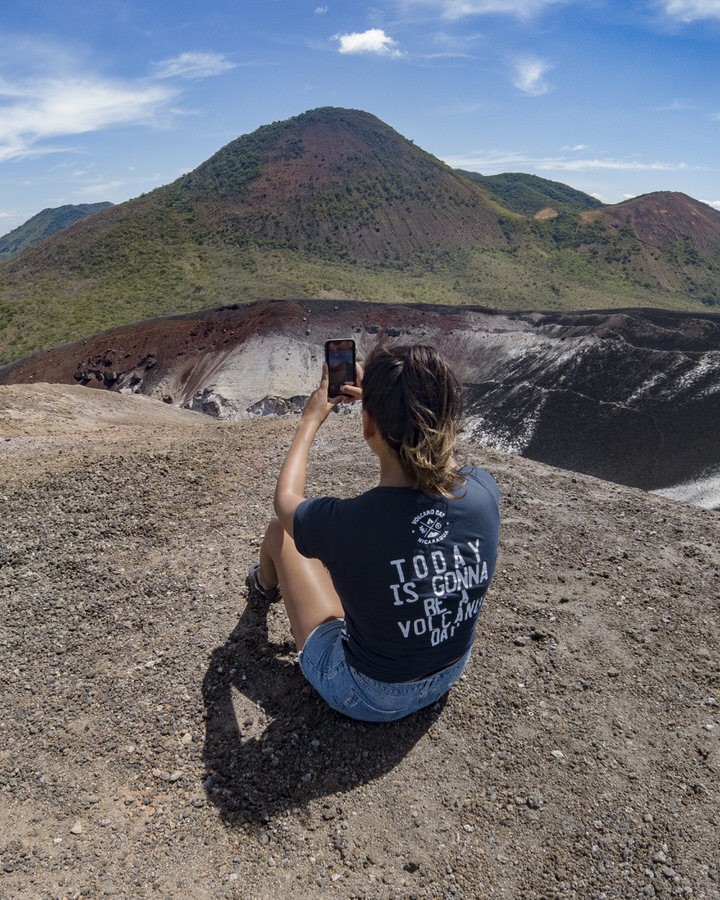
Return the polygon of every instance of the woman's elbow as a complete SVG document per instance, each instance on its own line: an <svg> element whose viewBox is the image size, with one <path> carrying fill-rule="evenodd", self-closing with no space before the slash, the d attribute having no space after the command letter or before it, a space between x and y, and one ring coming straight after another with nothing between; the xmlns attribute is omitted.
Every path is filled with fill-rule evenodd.
<svg viewBox="0 0 720 900"><path fill-rule="evenodd" d="M293 535L293 523L295 510L303 498L299 498L295 495L289 492L279 492L275 494L274 503L274 509L276 515L286 532L292 537Z"/></svg>

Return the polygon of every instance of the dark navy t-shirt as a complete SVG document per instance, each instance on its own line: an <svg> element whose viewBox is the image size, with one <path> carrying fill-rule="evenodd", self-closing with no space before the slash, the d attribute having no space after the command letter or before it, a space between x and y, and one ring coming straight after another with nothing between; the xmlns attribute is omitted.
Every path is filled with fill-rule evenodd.
<svg viewBox="0 0 720 900"><path fill-rule="evenodd" d="M301 555L319 559L326 565L345 612L344 653L349 664L368 676L386 682L402 682L427 675L462 657L473 642L478 615L495 568L499 525L499 491L493 477L481 468L465 467L466 485L451 499L429 495L417 489L401 487L377 487L351 500L323 497L308 499L299 505L294 516L294 540Z"/></svg>

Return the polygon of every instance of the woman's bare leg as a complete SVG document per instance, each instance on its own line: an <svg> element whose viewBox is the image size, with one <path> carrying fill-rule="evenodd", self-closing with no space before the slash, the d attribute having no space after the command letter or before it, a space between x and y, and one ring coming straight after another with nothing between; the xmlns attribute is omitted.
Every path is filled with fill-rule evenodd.
<svg viewBox="0 0 720 900"><path fill-rule="evenodd" d="M279 584L296 646L298 650L302 649L310 633L319 625L327 621L344 616L343 609L328 572L319 560L306 558L299 553L293 540L285 531L277 518L273 518L268 526L260 552L259 580L263 587L269 589Z"/></svg>

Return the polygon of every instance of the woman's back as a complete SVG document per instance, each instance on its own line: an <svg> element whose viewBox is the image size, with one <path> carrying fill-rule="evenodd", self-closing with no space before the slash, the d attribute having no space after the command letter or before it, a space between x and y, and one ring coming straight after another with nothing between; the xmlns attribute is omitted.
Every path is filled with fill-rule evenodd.
<svg viewBox="0 0 720 900"><path fill-rule="evenodd" d="M469 467L461 471L467 480L453 498L430 495L411 487L377 487L354 499L314 498L297 507L294 529L296 545L302 554L319 558L327 566L345 612L345 652L349 663L360 672L381 681L400 682L422 677L461 658L473 641L478 614L495 567L499 521L497 484L485 470Z"/></svg>

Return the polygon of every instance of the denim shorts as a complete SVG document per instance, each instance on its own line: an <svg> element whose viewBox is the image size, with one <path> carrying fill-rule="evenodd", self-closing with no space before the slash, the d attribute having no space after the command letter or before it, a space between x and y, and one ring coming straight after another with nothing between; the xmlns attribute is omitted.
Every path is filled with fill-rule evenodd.
<svg viewBox="0 0 720 900"><path fill-rule="evenodd" d="M405 717L437 701L458 681L470 658L470 649L461 659L439 672L417 681L394 683L378 681L358 671L348 664L345 658L342 635L345 620L337 618L321 624L312 631L299 655L300 666L306 678L332 708L351 718L372 722L389 722Z"/></svg>

